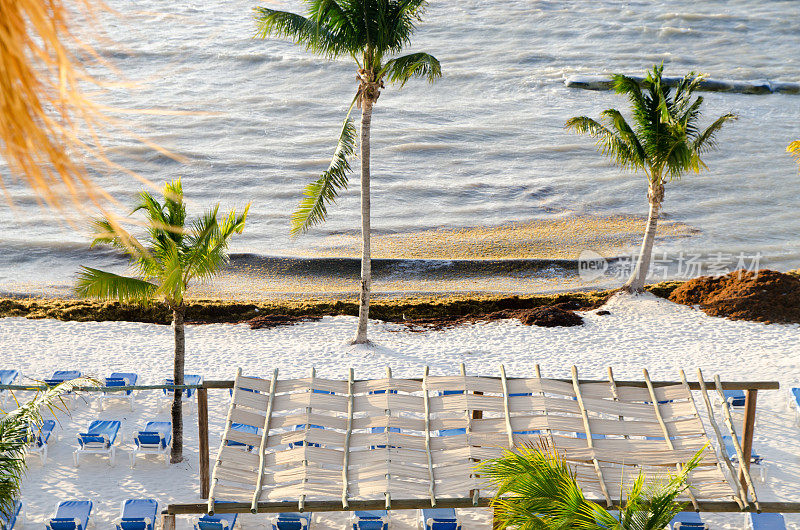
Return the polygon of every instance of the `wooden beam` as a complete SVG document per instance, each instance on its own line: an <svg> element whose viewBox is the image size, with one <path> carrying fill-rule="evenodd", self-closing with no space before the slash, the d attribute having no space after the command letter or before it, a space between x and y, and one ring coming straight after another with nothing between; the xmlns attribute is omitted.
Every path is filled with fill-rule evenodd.
<svg viewBox="0 0 800 530"><path fill-rule="evenodd" d="M326 501L307 501L306 509L311 512L337 512L361 510L378 510L384 508L385 503L383 499L367 500L350 500L348 509L343 508L341 501L337 499ZM700 511L706 513L738 513L750 511L741 509L734 501L698 501ZM207 505L203 503L193 503L189 504L169 504L161 515L206 514ZM760 503L762 513L800 513L800 502L786 502L769 501ZM393 499L391 509L396 510L422 509L430 506L430 500L426 498ZM258 502L258 513L274 513L289 512L297 508L297 502ZM473 508L473 498L438 498L437 506L443 508ZM249 513L250 503L234 502L230 503L221 503L217 505L217 513ZM478 507L487 507L491 505L492 498L480 497L478 501ZM589 499L590 502L603 504L605 499ZM613 500L613 507L620 507L620 500Z"/></svg>
<svg viewBox="0 0 800 530"><path fill-rule="evenodd" d="M209 451L208 399L208 391L204 388L199 388L197 392L198 429L199 441L199 469L200 479L201 499L208 499L210 490Z"/></svg>
<svg viewBox="0 0 800 530"><path fill-rule="evenodd" d="M254 490L253 499L251 505L251 512L255 513L256 506L260 498L262 488L267 445L269 436L271 419L272 415L277 385L278 372L278 368L275 368L273 374L270 384L270 393L268 399L266 414L264 420L259 448L259 461L258 474Z"/></svg>
<svg viewBox="0 0 800 530"><path fill-rule="evenodd" d="M594 450L594 442L589 421L588 412L585 408L579 384L577 367L574 364L571 369L573 380L572 378L573 387L582 418L588 447L591 451L592 455L592 460L601 490L605 498L608 507L611 507L613 502L608 492L600 464L595 455Z"/></svg>
<svg viewBox="0 0 800 530"><path fill-rule="evenodd" d="M425 365L424 376L422 380L422 387L424 402L425 426L425 446L429 479L429 488L430 504L433 508L437 506L437 500L435 494L435 478L433 469L433 465L431 449L430 422L430 414L429 391L427 383L427 379L429 375L429 367Z"/></svg>
<svg viewBox="0 0 800 530"><path fill-rule="evenodd" d="M754 426L756 415L756 406L758 390L747 390L745 393L745 407L743 424L742 445L742 451L746 457L752 454L752 447L754 431ZM746 478L744 472L740 471L739 475L739 479L743 487L747 487ZM750 468L751 458L745 458L743 463L748 472Z"/></svg>

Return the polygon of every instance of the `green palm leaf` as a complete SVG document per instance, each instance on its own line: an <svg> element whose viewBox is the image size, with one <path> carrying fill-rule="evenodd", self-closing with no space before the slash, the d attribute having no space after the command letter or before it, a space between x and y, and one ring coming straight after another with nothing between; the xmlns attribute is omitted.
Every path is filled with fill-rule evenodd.
<svg viewBox="0 0 800 530"><path fill-rule="evenodd" d="M433 83L437 78L441 77L441 66L438 60L430 54L424 53L415 53L393 59L387 62L384 69L390 82L394 83L399 81L401 88L411 77L424 78Z"/></svg>
<svg viewBox="0 0 800 530"><path fill-rule="evenodd" d="M79 272L75 291L79 296L112 299L123 301L148 302L157 290L157 285L137 278L126 277L92 268L83 266Z"/></svg>
<svg viewBox="0 0 800 530"><path fill-rule="evenodd" d="M348 159L354 155L356 147L357 131L352 121L348 115L343 124L332 160L327 170L315 181L307 185L304 190L304 197L301 201L298 208L292 215L292 225L291 234L303 233L313 226L324 221L327 215L327 205L333 203L341 190L346 189L348 184L348 174L351 168Z"/></svg>

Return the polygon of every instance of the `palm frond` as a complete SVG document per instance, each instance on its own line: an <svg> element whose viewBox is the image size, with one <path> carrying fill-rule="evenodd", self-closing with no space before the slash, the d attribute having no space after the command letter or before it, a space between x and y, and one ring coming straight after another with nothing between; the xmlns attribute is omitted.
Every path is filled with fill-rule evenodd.
<svg viewBox="0 0 800 530"><path fill-rule="evenodd" d="M598 122L585 116L570 118L565 124L565 128L581 134L588 134L595 138L597 147L600 152L610 157L621 166L627 168L637 168L640 160L637 150L632 146L623 138L610 129Z"/></svg>
<svg viewBox="0 0 800 530"><path fill-rule="evenodd" d="M791 153L797 160L800 164L800 141L792 141L787 147L787 152Z"/></svg>
<svg viewBox="0 0 800 530"><path fill-rule="evenodd" d="M351 170L349 159L354 155L356 148L357 131L355 126L348 115L343 124L336 149L328 169L315 181L307 185L304 190L304 196L297 209L292 215L292 226L291 233L296 234L305 232L313 226L324 221L327 215L327 205L334 202L341 190L347 188L348 180L348 174Z"/></svg>
<svg viewBox="0 0 800 530"><path fill-rule="evenodd" d="M433 82L442 75L440 63L436 58L429 54L421 52L407 55L392 59L385 64L384 69L390 82L394 83L399 81L401 87L410 79L414 77L421 78L426 78L429 82Z"/></svg>
<svg viewBox="0 0 800 530"><path fill-rule="evenodd" d="M266 38L270 36L288 38L297 44L301 44L309 50L326 56L333 57L349 51L342 45L344 44L331 30L325 26L323 20L314 20L294 13L266 8L261 6L254 8L256 13L255 17L257 28L256 36L260 38Z"/></svg>
<svg viewBox="0 0 800 530"><path fill-rule="evenodd" d="M715 121L701 133L697 136L692 145L692 149L698 153L704 153L714 149L716 146L716 141L715 136L724 125L729 122L738 119L738 116L732 113L728 113L720 117Z"/></svg>
<svg viewBox="0 0 800 530"><path fill-rule="evenodd" d="M136 278L123 276L92 268L83 266L78 274L75 290L76 294L82 297L109 299L117 299L121 301L133 301L145 303L151 299L155 293L157 288L155 284Z"/></svg>

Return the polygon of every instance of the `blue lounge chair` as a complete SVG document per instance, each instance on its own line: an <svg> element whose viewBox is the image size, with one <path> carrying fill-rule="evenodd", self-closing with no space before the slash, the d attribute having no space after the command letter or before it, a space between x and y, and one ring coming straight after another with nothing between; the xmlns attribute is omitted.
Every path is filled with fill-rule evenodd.
<svg viewBox="0 0 800 530"><path fill-rule="evenodd" d="M127 499L122 505L120 518L115 522L116 530L154 530L156 524L158 509L158 502L153 499Z"/></svg>
<svg viewBox="0 0 800 530"><path fill-rule="evenodd" d="M9 516L5 516L1 511L0 514L0 529L5 530L14 530L15 525L21 518L22 502L15 499L13 508Z"/></svg>
<svg viewBox="0 0 800 530"><path fill-rule="evenodd" d="M451 429L445 429L437 431L437 435L441 437L454 436L460 435L462 434L466 434L466 428L455 428Z"/></svg>
<svg viewBox="0 0 800 530"><path fill-rule="evenodd" d="M680 512L674 517L670 523L673 530L708 530L708 525L701 520L700 515L696 512L693 511L689 512Z"/></svg>
<svg viewBox="0 0 800 530"><path fill-rule="evenodd" d="M272 530L306 530L310 528L313 513L307 512L289 512L287 513L280 513L275 521L272 525Z"/></svg>
<svg viewBox="0 0 800 530"><path fill-rule="evenodd" d="M0 370L0 385L10 385L14 383L18 378L20 374L18 370ZM2 396L2 400L1 402L3 407L5 404L7 395L9 391L5 390L0 390L0 396Z"/></svg>
<svg viewBox="0 0 800 530"><path fill-rule="evenodd" d="M203 376L195 374L184 374L184 385L201 385L203 382ZM163 393L165 398L162 410L170 407L174 397L174 390L163 389ZM181 391L182 393L183 402L189 401L190 405L195 402L192 399L195 393L195 389L186 389L185 391ZM166 385L170 385L174 384L174 379L170 378L166 378L163 383Z"/></svg>
<svg viewBox="0 0 800 530"><path fill-rule="evenodd" d="M426 530L461 530L461 524L456 515L455 509L451 508L430 508L421 510L421 525Z"/></svg>
<svg viewBox="0 0 800 530"><path fill-rule="evenodd" d="M756 472L755 476L763 482L766 477L766 471L763 457L751 450L751 458L750 467L751 475L754 470ZM723 436L726 451L732 463L737 464L738 462L738 457L732 438L729 436Z"/></svg>
<svg viewBox="0 0 800 530"><path fill-rule="evenodd" d="M231 429L241 432L253 434L257 434L258 428L254 426L238 423L231 423ZM243 443L230 440L229 439L226 443L227 446L242 447L246 447L247 451L252 451L253 447L252 445L248 445Z"/></svg>
<svg viewBox="0 0 800 530"><path fill-rule="evenodd" d="M794 387L790 389L790 396L791 406L797 415L799 425L800 423L800 388Z"/></svg>
<svg viewBox="0 0 800 530"><path fill-rule="evenodd" d="M46 528L49 530L86 530L93 506L92 501L86 500L73 500L71 501L63 501L57 504L53 518L46 522Z"/></svg>
<svg viewBox="0 0 800 530"><path fill-rule="evenodd" d="M38 428L34 427L27 449L27 454L31 455L35 455L39 457L43 466L45 465L48 453L48 445L56 426L55 420L44 420Z"/></svg>
<svg viewBox="0 0 800 530"><path fill-rule="evenodd" d="M723 393L726 401L731 407L736 409L744 407L746 398L744 390L724 390Z"/></svg>
<svg viewBox="0 0 800 530"><path fill-rule="evenodd" d="M172 422L163 422L151 421L146 424L144 430L136 432L133 439L134 443L134 448L130 454L130 466L134 469L137 455L152 455L163 456L165 465L169 466L169 454L171 449L172 435Z"/></svg>
<svg viewBox="0 0 800 530"><path fill-rule="evenodd" d="M786 530L786 525L783 515L778 513L759 513L751 512L747 514L747 528L751 530Z"/></svg>
<svg viewBox="0 0 800 530"><path fill-rule="evenodd" d="M116 444L121 426L121 422L116 420L95 420L89 426L87 432L78 434L79 447L73 453L73 458L75 467L79 467L79 461L80 455L85 453L105 455L109 457L109 465L115 466L115 460Z"/></svg>
<svg viewBox="0 0 800 530"><path fill-rule="evenodd" d="M133 386L137 384L139 376L135 373L115 372L104 380L105 386L112 387ZM109 399L128 399L130 410L134 411L134 391L132 390L117 392L103 392L98 398L101 411L105 401Z"/></svg>
<svg viewBox="0 0 800 530"><path fill-rule="evenodd" d="M205 514L194 522L194 530L232 530L237 522L237 513L216 513L211 516Z"/></svg>
<svg viewBox="0 0 800 530"><path fill-rule="evenodd" d="M75 379L82 377L82 372L75 370L60 370L54 372L52 376L44 381L46 385L50 386L54 386L63 382Z"/></svg>
<svg viewBox="0 0 800 530"><path fill-rule="evenodd" d="M374 510L372 511L355 511L352 520L352 530L388 530L388 511L384 510Z"/></svg>

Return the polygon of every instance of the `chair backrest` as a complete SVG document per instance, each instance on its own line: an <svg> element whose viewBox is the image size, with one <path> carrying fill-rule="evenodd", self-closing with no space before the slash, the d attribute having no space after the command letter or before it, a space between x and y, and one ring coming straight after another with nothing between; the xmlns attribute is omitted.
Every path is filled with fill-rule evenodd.
<svg viewBox="0 0 800 530"><path fill-rule="evenodd" d="M9 385L13 383L17 379L19 375L19 370L0 370L0 384Z"/></svg>
<svg viewBox="0 0 800 530"><path fill-rule="evenodd" d="M437 434L441 437L451 436L455 436L463 434L466 434L466 428L457 428L453 429L447 429L439 430Z"/></svg>
<svg viewBox="0 0 800 530"><path fill-rule="evenodd" d="M753 530L786 530L785 520L782 514L776 513L759 513L749 513L750 520Z"/></svg>
<svg viewBox="0 0 800 530"><path fill-rule="evenodd" d="M456 521L456 514L455 509L451 508L430 508L428 509L422 509L422 516L425 521L432 519L435 521Z"/></svg>
<svg viewBox="0 0 800 530"><path fill-rule="evenodd" d="M59 519L74 520L76 519L82 521L84 529L92 510L93 505L92 501L86 500L72 500L70 501L61 501L57 507L55 515L53 519L55 520Z"/></svg>
<svg viewBox="0 0 800 530"><path fill-rule="evenodd" d="M797 406L800 407L800 388L791 388L791 390L790 391Z"/></svg>
<svg viewBox="0 0 800 530"><path fill-rule="evenodd" d="M64 381L78 378L82 376L82 372L75 370L58 370L53 373L51 379L53 380Z"/></svg>
<svg viewBox="0 0 800 530"><path fill-rule="evenodd" d="M48 443L50 437L52 433L55 428L56 424L55 420L44 420L38 433L35 439L35 444L40 447Z"/></svg>
<svg viewBox="0 0 800 530"><path fill-rule="evenodd" d="M9 516L4 515L2 511L0 511L0 529L7 530L13 530L18 516L22 508L22 504L20 500L15 500L13 509L9 515Z"/></svg>
<svg viewBox="0 0 800 530"><path fill-rule="evenodd" d="M697 530L707 528L707 524L703 523L699 514L693 511L687 512L680 512L672 519L671 524L673 529L678 529L682 528L685 530L690 530L688 529Z"/></svg>
<svg viewBox="0 0 800 530"><path fill-rule="evenodd" d="M129 499L123 502L121 517L123 519L141 519L148 518L154 523L158 508L158 502L154 499Z"/></svg>

